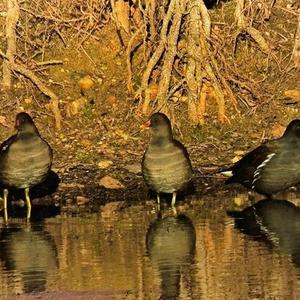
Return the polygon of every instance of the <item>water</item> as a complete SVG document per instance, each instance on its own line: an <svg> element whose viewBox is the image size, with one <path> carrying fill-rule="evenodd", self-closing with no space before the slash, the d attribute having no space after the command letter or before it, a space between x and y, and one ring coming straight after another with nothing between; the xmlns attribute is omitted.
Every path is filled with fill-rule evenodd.
<svg viewBox="0 0 300 300"><path fill-rule="evenodd" d="M121 202L110 203L97 214L91 214L81 217L56 216L27 224L23 219L11 218L8 226L0 223L0 296L4 299L177 299L300 299L300 209L288 201L261 201L251 206L247 203L236 205L234 199L228 195L228 199L194 199L178 203L177 214L165 207L160 214L156 212L153 200L123 208Z"/></svg>

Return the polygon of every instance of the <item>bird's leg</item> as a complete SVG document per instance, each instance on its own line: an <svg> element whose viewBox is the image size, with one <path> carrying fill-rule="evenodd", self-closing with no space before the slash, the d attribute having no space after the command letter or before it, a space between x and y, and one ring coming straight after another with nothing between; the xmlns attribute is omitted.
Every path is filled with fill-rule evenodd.
<svg viewBox="0 0 300 300"><path fill-rule="evenodd" d="M27 207L27 221L29 221L31 216L31 206L29 194L29 188L26 188L25 191L25 196Z"/></svg>
<svg viewBox="0 0 300 300"><path fill-rule="evenodd" d="M8 190L6 189L4 189L3 194L3 198L4 204L3 202L4 212L4 218L5 224L8 220L7 206Z"/></svg>
<svg viewBox="0 0 300 300"><path fill-rule="evenodd" d="M172 200L171 204L172 208L175 207L176 199L176 192L173 192L172 195Z"/></svg>
<svg viewBox="0 0 300 300"><path fill-rule="evenodd" d="M157 203L158 211L160 211L160 196L158 192L157 194Z"/></svg>

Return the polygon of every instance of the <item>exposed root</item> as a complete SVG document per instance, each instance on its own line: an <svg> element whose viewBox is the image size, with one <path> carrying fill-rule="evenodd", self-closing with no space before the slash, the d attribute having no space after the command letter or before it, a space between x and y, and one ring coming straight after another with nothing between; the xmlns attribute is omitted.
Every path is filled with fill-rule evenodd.
<svg viewBox="0 0 300 300"><path fill-rule="evenodd" d="M166 51L164 57L161 74L160 78L159 91L157 97L158 106L162 106L167 100L168 102L167 96L170 84L171 76L171 70L173 69L173 65L177 51L177 42L179 38L180 27L182 19L183 14L185 10L185 1L181 1L177 0L175 3L174 10L175 8L173 19L169 29L168 38L166 46Z"/></svg>
<svg viewBox="0 0 300 300"><path fill-rule="evenodd" d="M164 18L160 35L159 43L156 49L150 59L147 65L146 69L142 78L141 87L139 91L137 92L136 97L142 99L144 95L144 100L142 106L142 112L146 114L148 111L150 103L150 91L148 87L150 76L153 70L164 52L167 40L168 27L174 13L178 0L171 0L168 7L168 10Z"/></svg>
<svg viewBox="0 0 300 300"><path fill-rule="evenodd" d="M3 78L2 83L5 88L11 88L12 75L10 65L14 63L14 58L16 54L17 49L16 40L17 39L16 34L16 29L17 23L19 19L20 11L19 5L17 0L7 1L7 5L6 28L6 41L7 45L6 54L6 59L3 64Z"/></svg>
<svg viewBox="0 0 300 300"><path fill-rule="evenodd" d="M294 64L297 69L300 69L300 12L298 16L298 21L297 28L295 36L295 42L293 52L293 56Z"/></svg>
<svg viewBox="0 0 300 300"><path fill-rule="evenodd" d="M146 114L153 110L158 110L169 106L169 101L176 91L182 93L183 89L187 91L187 99L189 119L195 124L203 124L205 119L207 103L207 85L213 89L213 95L216 100L219 122L230 122L225 113L225 95L228 96L237 112L237 101L228 83L219 70L215 55L210 45L211 23L207 9L203 1L190 0L186 1L172 0L169 4L165 15L163 19L158 43L148 63L143 76L140 88L136 95L143 101L141 104L143 113ZM155 77L154 72L155 69L159 69L158 90L157 96L154 102L151 98L151 78Z"/></svg>
<svg viewBox="0 0 300 300"><path fill-rule="evenodd" d="M240 30L240 33L245 32L247 32L253 39L258 45L262 51L266 54L269 54L271 49L270 45L267 42L260 32L251 25L251 23L248 23L244 15L245 7L245 1L243 0L236 0L237 5L236 3L235 18L236 18L237 24Z"/></svg>
<svg viewBox="0 0 300 300"><path fill-rule="evenodd" d="M127 75L127 88L129 93L133 93L132 74L132 66L131 61L132 53L141 42L140 41L142 38L141 33L142 33L144 29L144 25L142 25L132 36L128 43L126 51Z"/></svg>

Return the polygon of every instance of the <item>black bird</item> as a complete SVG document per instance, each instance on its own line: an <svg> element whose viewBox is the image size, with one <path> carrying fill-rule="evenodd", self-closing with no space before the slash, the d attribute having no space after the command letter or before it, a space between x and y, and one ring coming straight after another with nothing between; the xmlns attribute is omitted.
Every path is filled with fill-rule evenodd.
<svg viewBox="0 0 300 300"><path fill-rule="evenodd" d="M196 233L192 221L186 216L181 214L177 216L169 216L162 218L160 215L149 227L146 236L146 244L147 252L154 267L158 268L161 279L161 291L162 295L159 299L179 299L180 283L182 277L186 279L187 278L183 274L191 273L191 268L194 258L196 238ZM189 272L185 272L184 270L189 270Z"/></svg>
<svg viewBox="0 0 300 300"><path fill-rule="evenodd" d="M290 254L295 265L300 269L300 207L295 206L294 204L286 200L278 200L264 199L247 208L242 211L231 211L227 214L235 218L235 225L238 229L257 240L261 240L272 248L279 248L284 253Z"/></svg>
<svg viewBox="0 0 300 300"><path fill-rule="evenodd" d="M187 188L192 178L192 168L188 153L185 147L178 141L173 138L171 124L167 116L162 113L154 113L148 122L143 125L146 127L151 127L152 131L152 137L142 159L142 173L145 181L150 188L151 189L156 192L158 205L160 205L160 193L172 193L172 207L175 207L176 197L176 193Z"/></svg>
<svg viewBox="0 0 300 300"><path fill-rule="evenodd" d="M7 222L7 203L8 191L11 190L24 189L27 208L27 218L29 221L31 214L31 206L29 193L29 189L44 181L50 172L52 161L52 150L46 141L42 139L31 117L26 112L22 112L16 115L15 129L16 128L18 132L0 145L0 182L4 190L3 194L4 204L4 217Z"/></svg>
<svg viewBox="0 0 300 300"><path fill-rule="evenodd" d="M222 171L221 173L231 176L225 183L239 183L251 189L270 198L272 194L276 193L296 184L300 181L300 120L293 120L287 127L282 137L275 140L268 141L244 156L243 158L228 169Z"/></svg>

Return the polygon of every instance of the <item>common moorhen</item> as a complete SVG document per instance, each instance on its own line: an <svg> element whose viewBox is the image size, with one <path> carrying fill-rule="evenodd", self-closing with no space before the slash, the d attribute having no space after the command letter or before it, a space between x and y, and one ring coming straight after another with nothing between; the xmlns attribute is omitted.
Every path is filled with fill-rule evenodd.
<svg viewBox="0 0 300 300"><path fill-rule="evenodd" d="M2 143L0 147L0 182L4 188L3 196L4 202L4 217L7 222L7 203L8 191L12 189L24 189L27 208L27 218L29 221L31 214L31 206L29 193L29 189L45 180L50 170L52 162L52 150L46 141L42 139L31 117L26 112L22 112L16 115L15 129L17 129L17 133Z"/></svg>
<svg viewBox="0 0 300 300"><path fill-rule="evenodd" d="M177 192L185 189L189 184L192 178L192 168L188 153L185 147L178 141L173 138L171 125L170 121L166 115L162 113L156 113L151 116L151 119L143 125L147 127L151 127L152 131L152 137L142 159L142 172L144 179L147 184L157 195L157 201L160 206L160 193L172 193L172 207L175 206Z"/></svg>
<svg viewBox="0 0 300 300"><path fill-rule="evenodd" d="M248 188L252 189L261 194L271 197L272 194L276 193L296 184L300 181L300 120L294 120L290 122L281 138L269 141L260 146L244 156L243 158L228 169L222 171L221 173L231 177L227 179L226 183L239 183Z"/></svg>

